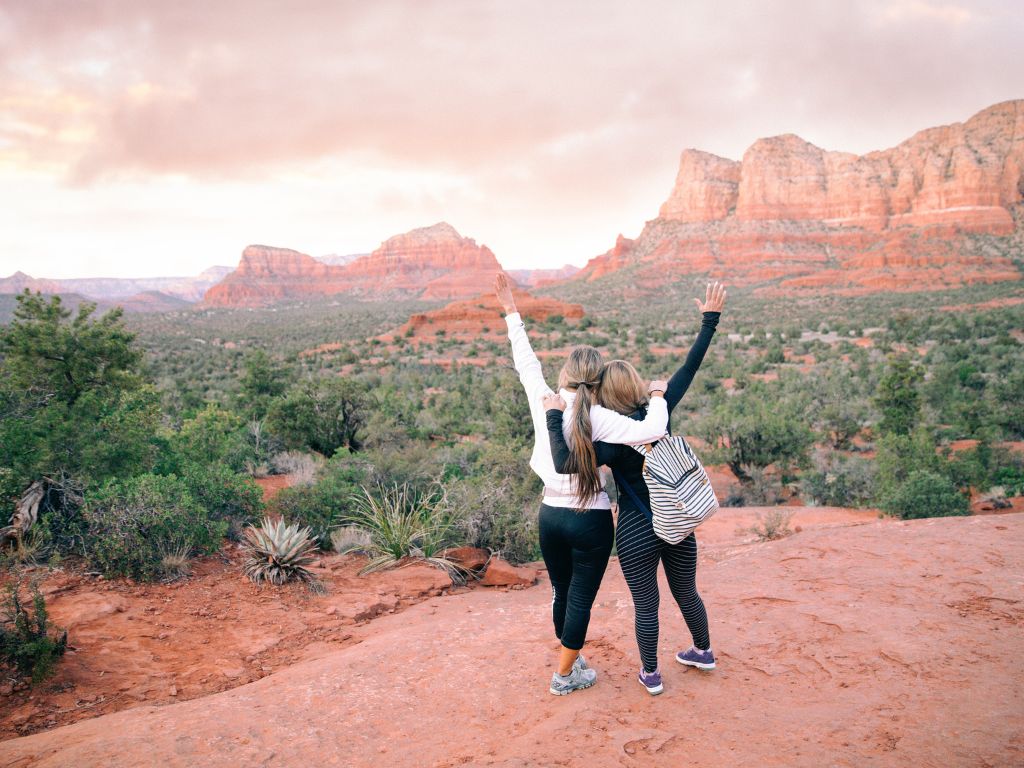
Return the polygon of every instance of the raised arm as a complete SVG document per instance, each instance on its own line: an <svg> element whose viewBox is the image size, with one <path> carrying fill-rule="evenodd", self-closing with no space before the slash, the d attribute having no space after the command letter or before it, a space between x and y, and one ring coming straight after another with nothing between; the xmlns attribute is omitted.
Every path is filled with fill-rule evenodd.
<svg viewBox="0 0 1024 768"><path fill-rule="evenodd" d="M724 286L717 282L707 286L705 303L695 298L698 308L702 313L702 324L697 338L691 347L683 364L670 379L665 395L669 415L683 397L700 367L713 337L725 303L726 293Z"/></svg>
<svg viewBox="0 0 1024 768"><path fill-rule="evenodd" d="M513 363L528 397L532 409L543 396L552 391L544 380L542 366L533 350L525 330L525 326L518 312L507 276L500 272L496 277L494 286L496 294L504 312L512 349Z"/></svg>

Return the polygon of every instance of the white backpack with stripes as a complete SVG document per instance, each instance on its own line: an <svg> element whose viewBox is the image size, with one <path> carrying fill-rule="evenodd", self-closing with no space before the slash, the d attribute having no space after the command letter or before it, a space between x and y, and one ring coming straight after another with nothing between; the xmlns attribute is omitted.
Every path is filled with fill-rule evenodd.
<svg viewBox="0 0 1024 768"><path fill-rule="evenodd" d="M649 492L651 517L656 536L673 545L683 540L718 509L719 505L705 468L682 436L667 436L652 445L633 447L644 456L643 475ZM627 484L627 492L634 497L634 503L639 502Z"/></svg>

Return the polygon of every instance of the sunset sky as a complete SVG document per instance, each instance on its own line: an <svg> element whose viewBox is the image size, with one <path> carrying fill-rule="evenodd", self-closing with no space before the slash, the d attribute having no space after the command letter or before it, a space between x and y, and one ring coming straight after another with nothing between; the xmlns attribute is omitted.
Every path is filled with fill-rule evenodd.
<svg viewBox="0 0 1024 768"><path fill-rule="evenodd" d="M680 150L692 146L736 159L757 137L793 132L824 148L861 152L893 146L922 128L966 119L995 102L1024 96L1024 3L1019 1L943 0L575 2L260 0L3 0L0 9L0 277L19 269L37 277L188 275L215 264L233 265L249 242L288 247L312 254L369 252L391 235L444 220L492 249L506 268L579 264L612 246L618 233L635 236L671 191Z"/></svg>

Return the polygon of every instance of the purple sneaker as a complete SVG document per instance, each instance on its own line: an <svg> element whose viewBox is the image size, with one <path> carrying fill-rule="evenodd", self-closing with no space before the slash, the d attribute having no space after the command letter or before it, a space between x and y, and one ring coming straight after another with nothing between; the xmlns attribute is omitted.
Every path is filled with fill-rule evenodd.
<svg viewBox="0 0 1024 768"><path fill-rule="evenodd" d="M659 668L652 672L646 672L642 667L637 677L639 682L645 687L649 694L654 695L660 694L663 690L662 677Z"/></svg>
<svg viewBox="0 0 1024 768"><path fill-rule="evenodd" d="M702 650L692 647L689 650L679 652L676 656L676 660L681 664L694 667L705 670L709 670L714 669L716 665L712 649Z"/></svg>

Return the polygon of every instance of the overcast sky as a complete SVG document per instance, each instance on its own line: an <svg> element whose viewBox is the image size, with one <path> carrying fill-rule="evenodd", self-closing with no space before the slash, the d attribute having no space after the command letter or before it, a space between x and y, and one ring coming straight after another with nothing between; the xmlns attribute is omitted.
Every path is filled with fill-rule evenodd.
<svg viewBox="0 0 1024 768"><path fill-rule="evenodd" d="M922 128L964 120L992 103L1024 96L1024 7L1020 0L854 0L605 2L314 0L2 0L0 15L0 277L19 269L38 277L186 275L216 264L234 264L249 242L288 247L312 254L369 252L391 235L444 220L492 249L507 268L579 264L612 246L617 233L635 236L671 191L681 149L694 147L737 159L757 137L793 132L824 148L861 152L893 146Z"/></svg>

